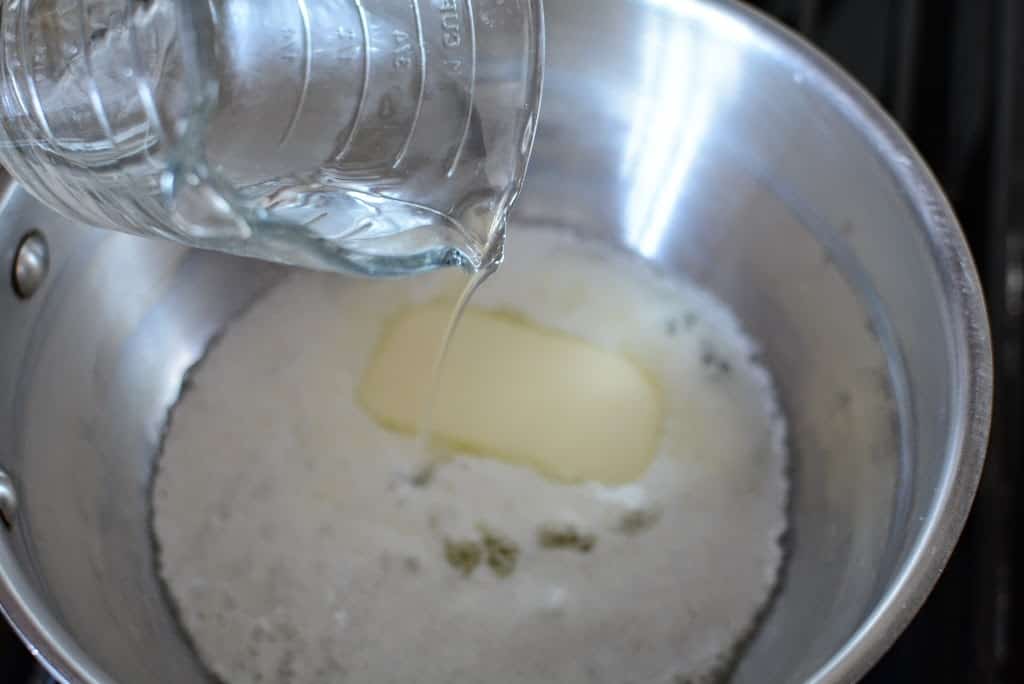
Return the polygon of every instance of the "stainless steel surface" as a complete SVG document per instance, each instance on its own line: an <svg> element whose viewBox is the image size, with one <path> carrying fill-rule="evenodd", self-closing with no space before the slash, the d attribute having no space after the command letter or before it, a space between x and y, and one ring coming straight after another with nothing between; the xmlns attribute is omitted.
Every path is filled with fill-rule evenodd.
<svg viewBox="0 0 1024 684"><path fill-rule="evenodd" d="M549 56L543 114L530 173L514 218L508 249L516 249L516 224L556 225L618 244L699 282L730 303L762 345L763 360L773 370L788 420L793 461L788 559L781 586L735 672L736 682L847 682L861 675L904 627L930 589L959 533L982 467L990 407L991 370L987 323L975 272L952 212L918 155L863 91L801 41L740 6L695 0L548 0ZM281 277L281 268L73 226L13 189L1 205L0 254L14 246L17 226L46 225L54 271L41 295L27 301L0 291L0 461L17 483L21 503L14 530L0 534L0 604L53 670L79 682L206 682L156 583L148 517L148 481L166 415L188 370L226 321Z"/></svg>
<svg viewBox="0 0 1024 684"><path fill-rule="evenodd" d="M14 518L17 507L17 497L13 482L8 474L0 468L0 521L9 526L13 525Z"/></svg>
<svg viewBox="0 0 1024 684"><path fill-rule="evenodd" d="M48 273L49 267L49 250L43 234L36 229L26 234L19 244L15 252L11 280L13 288L20 298L29 298L40 288Z"/></svg>

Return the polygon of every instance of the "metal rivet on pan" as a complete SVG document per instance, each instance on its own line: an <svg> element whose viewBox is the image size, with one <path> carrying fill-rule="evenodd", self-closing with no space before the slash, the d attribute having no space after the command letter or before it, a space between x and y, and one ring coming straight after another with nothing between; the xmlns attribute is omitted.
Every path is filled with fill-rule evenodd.
<svg viewBox="0 0 1024 684"><path fill-rule="evenodd" d="M8 527L13 526L17 505L17 498L13 481L7 473L0 467L0 518Z"/></svg>
<svg viewBox="0 0 1024 684"><path fill-rule="evenodd" d="M15 252L11 281L15 292L19 297L27 299L39 290L46 277L49 267L49 248L43 234L37 230L32 230L22 238Z"/></svg>

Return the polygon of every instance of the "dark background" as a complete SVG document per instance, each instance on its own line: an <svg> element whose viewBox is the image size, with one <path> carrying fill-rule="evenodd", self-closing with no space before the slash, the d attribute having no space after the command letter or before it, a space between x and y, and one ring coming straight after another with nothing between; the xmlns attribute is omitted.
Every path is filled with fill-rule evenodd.
<svg viewBox="0 0 1024 684"><path fill-rule="evenodd" d="M819 45L867 87L909 134L940 180L955 207L973 251L986 290L996 358L996 411L989 454L976 502L962 538L937 587L904 635L865 680L870 684L897 682L1024 682L1024 654L1020 614L1024 544L1014 524L1019 510L1012 492L1021 475L1016 456L1021 447L1022 429L1021 327L1024 301L1024 51L1017 41L1024 32L1024 4L1016 0L751 0L750 4L768 12ZM35 677L32 659L0 621L0 683L19 684Z"/></svg>

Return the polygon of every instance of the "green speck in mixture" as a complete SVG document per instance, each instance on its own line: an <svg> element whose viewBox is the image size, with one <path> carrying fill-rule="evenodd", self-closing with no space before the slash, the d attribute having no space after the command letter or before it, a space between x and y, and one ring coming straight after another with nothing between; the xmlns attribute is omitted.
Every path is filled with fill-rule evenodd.
<svg viewBox="0 0 1024 684"><path fill-rule="evenodd" d="M481 527L482 542L487 564L497 576L503 578L512 574L516 567L520 550L517 544L509 538L486 527Z"/></svg>
<svg viewBox="0 0 1024 684"><path fill-rule="evenodd" d="M660 518L661 514L659 509L654 507L647 508L638 508L632 509L624 513L619 522L619 531L628 535L633 535L641 533L645 531L657 523Z"/></svg>
<svg viewBox="0 0 1024 684"><path fill-rule="evenodd" d="M571 524L546 524L539 528L537 536L539 546L546 549L565 549L574 550L585 553L591 551L596 543L596 536L591 533L582 532Z"/></svg>
<svg viewBox="0 0 1024 684"><path fill-rule="evenodd" d="M452 567L467 577L475 570L482 560L483 552L480 544L471 540L457 540L445 539L444 546L445 558Z"/></svg>

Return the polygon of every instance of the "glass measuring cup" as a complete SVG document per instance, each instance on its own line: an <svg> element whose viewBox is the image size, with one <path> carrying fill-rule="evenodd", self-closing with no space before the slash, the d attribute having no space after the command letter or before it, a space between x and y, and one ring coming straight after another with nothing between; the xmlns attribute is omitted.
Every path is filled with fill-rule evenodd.
<svg viewBox="0 0 1024 684"><path fill-rule="evenodd" d="M173 239L190 245L310 267L380 275L408 273L454 264L477 270L498 256L506 211L519 189L530 152L539 104L543 53L543 24L540 0L120 0L4 0L0 57L0 160L35 196L58 211L91 224Z"/></svg>

